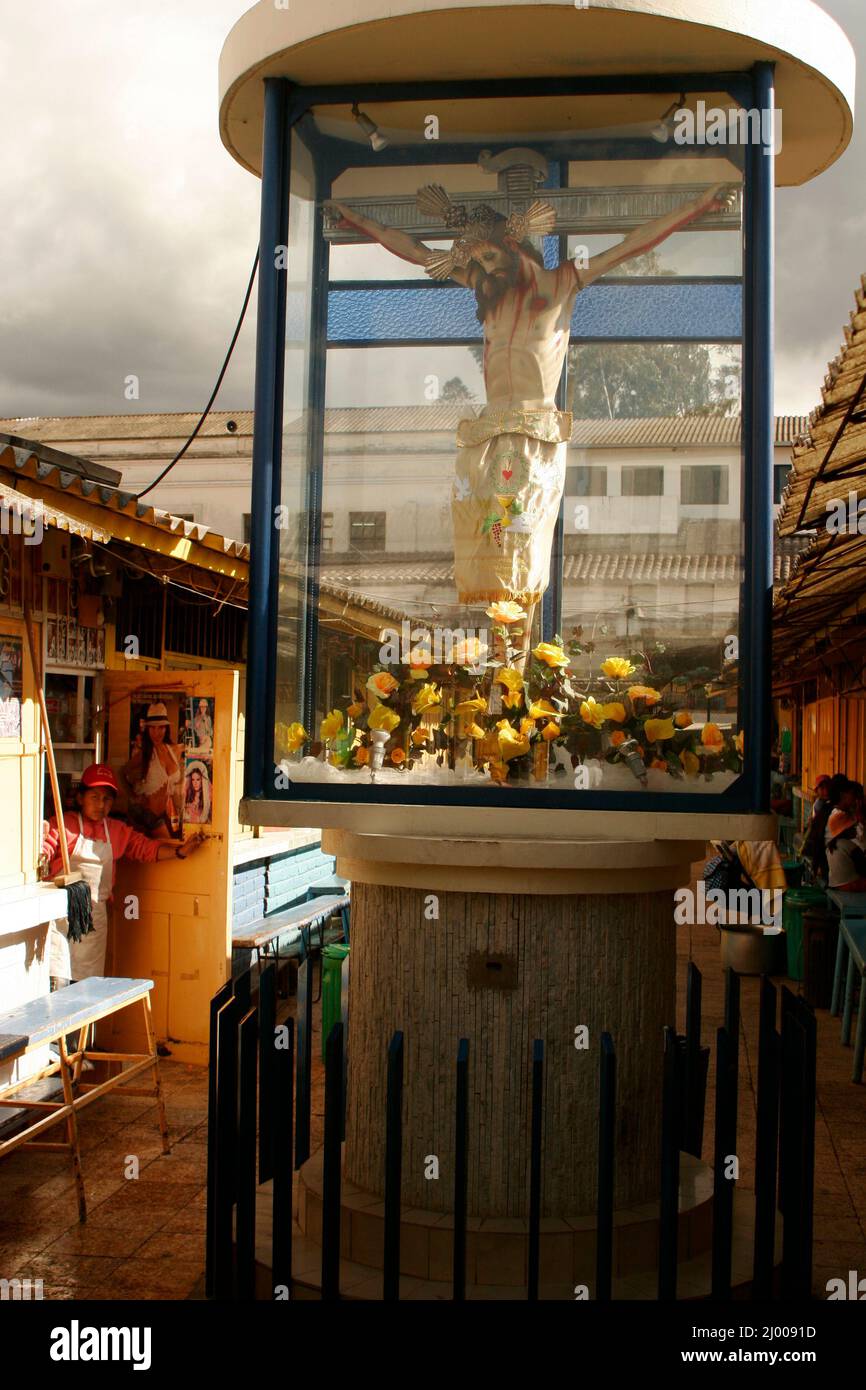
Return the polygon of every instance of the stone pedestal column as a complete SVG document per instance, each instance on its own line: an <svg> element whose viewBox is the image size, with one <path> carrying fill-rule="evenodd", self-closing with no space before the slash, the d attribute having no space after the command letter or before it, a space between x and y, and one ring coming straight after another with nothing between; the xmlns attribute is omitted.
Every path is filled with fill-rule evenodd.
<svg viewBox="0 0 866 1390"><path fill-rule="evenodd" d="M530 1089L532 1042L539 1037L545 1045L543 1214L576 1216L595 1210L599 1040L604 1030L614 1038L618 1061L616 1207L629 1208L658 1196L662 1030L675 1020L673 888L688 880L689 864L703 854L704 842L679 843L432 840L331 831L323 842L353 886L346 1178L369 1192L383 1193L386 1053L393 1031L402 1029L405 1039L403 1195L407 1207L441 1213L452 1208L456 1051L460 1037L470 1040L469 1214L522 1218L528 1211Z"/></svg>

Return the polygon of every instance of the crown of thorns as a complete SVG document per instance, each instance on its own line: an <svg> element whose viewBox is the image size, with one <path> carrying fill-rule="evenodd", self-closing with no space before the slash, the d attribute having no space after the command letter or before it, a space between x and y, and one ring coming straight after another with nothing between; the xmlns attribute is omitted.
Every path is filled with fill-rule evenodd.
<svg viewBox="0 0 866 1390"><path fill-rule="evenodd" d="M458 233L452 246L448 251L432 251L425 264L427 274L436 279L446 279L458 268L466 268L478 244L490 239L503 217L487 204L481 204L469 211L465 204L454 204L440 185L432 184L421 188L417 195L417 206L420 212L442 222L448 230ZM520 243L528 237L546 235L553 231L556 221L555 209L548 203L536 201L523 211L511 213L505 221L505 235Z"/></svg>

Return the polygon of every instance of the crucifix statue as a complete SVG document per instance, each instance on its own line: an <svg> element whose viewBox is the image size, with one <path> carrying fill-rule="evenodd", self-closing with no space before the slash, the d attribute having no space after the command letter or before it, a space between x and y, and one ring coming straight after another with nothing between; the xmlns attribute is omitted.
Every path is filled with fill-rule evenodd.
<svg viewBox="0 0 866 1390"><path fill-rule="evenodd" d="M569 343L573 305L577 294L606 273L652 248L706 213L732 206L734 193L721 183L666 215L635 228L620 244L593 257L582 268L569 259L549 270L530 238L552 233L557 215L551 204L538 201L508 217L483 204L470 211L463 205L454 205L442 187L429 184L418 192L418 210L441 221L454 240L449 250L434 250L410 234L379 223L336 201L325 205L337 227L360 232L402 259L423 266L432 279L453 281L474 291L484 341L483 371L487 400L480 416L459 422L452 499L455 580L460 604L473 605L512 600L522 605L530 616L548 585L551 550L564 487L567 449L572 429L572 414L557 409L556 394Z"/></svg>

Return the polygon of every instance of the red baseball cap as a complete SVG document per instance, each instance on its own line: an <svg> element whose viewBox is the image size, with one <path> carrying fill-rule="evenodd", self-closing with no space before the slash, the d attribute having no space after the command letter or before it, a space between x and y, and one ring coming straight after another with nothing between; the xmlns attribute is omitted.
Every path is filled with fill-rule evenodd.
<svg viewBox="0 0 866 1390"><path fill-rule="evenodd" d="M120 788L113 772L108 765L92 764L84 771L81 781L81 786L91 789L102 787L107 787L117 793Z"/></svg>

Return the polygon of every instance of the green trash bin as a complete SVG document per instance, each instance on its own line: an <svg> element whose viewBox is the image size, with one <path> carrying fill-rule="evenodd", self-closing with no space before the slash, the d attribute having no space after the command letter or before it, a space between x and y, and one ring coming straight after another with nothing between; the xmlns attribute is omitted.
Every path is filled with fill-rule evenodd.
<svg viewBox="0 0 866 1390"><path fill-rule="evenodd" d="M322 1057L325 1061L326 1043L334 1024L341 1020L341 1001L342 965L344 960L349 954L349 945L333 944L324 946L322 954Z"/></svg>
<svg viewBox="0 0 866 1390"><path fill-rule="evenodd" d="M796 859L785 859L783 862L783 867L785 874L788 889L797 889L801 888L804 871L804 866L803 861Z"/></svg>
<svg viewBox="0 0 866 1390"><path fill-rule="evenodd" d="M802 887L785 891L783 902L783 924L786 934L787 960L787 974L792 980L801 981L804 975L803 960L803 916L808 909L815 906L826 906L827 900L825 890L817 887Z"/></svg>

